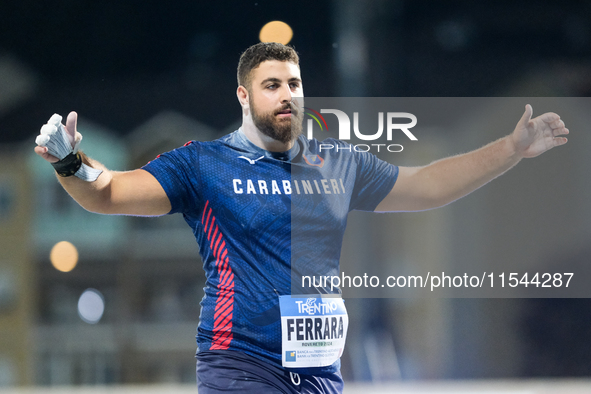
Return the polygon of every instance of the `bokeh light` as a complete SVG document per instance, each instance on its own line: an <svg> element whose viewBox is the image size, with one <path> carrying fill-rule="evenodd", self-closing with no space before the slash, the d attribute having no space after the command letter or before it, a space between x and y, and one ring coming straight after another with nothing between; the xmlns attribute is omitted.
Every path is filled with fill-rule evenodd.
<svg viewBox="0 0 591 394"><path fill-rule="evenodd" d="M83 292L78 301L78 313L81 319L85 322L91 324L95 324L99 322L104 312L105 307L104 298L102 294L97 290L90 288Z"/></svg>
<svg viewBox="0 0 591 394"><path fill-rule="evenodd" d="M53 266L58 270L64 272L68 272L75 268L77 264L78 260L78 252L76 248L72 243L65 241L61 241L54 245L50 253L50 260Z"/></svg>
<svg viewBox="0 0 591 394"><path fill-rule="evenodd" d="M264 25L260 31L259 38L261 42L277 42L285 45L290 42L293 36L293 30L289 25L284 22L280 21L273 21Z"/></svg>

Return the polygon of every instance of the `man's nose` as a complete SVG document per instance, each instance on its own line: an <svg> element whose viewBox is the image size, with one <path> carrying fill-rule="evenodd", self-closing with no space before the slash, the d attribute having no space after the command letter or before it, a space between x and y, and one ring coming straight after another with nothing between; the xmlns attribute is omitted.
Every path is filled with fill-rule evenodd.
<svg viewBox="0 0 591 394"><path fill-rule="evenodd" d="M280 98L281 103L285 103L293 101L292 100L292 92L289 86L290 85L282 85L281 89L281 93Z"/></svg>

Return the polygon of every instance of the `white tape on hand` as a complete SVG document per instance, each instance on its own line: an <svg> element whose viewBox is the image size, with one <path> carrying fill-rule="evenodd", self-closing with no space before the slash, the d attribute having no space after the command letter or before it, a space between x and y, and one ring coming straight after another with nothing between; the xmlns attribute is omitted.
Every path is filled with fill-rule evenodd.
<svg viewBox="0 0 591 394"><path fill-rule="evenodd" d="M40 134L36 139L37 145L47 147L49 154L61 160L62 160L71 153L77 154L82 137L77 131L73 142L62 124L62 118L59 114L54 114L45 125L41 126ZM81 179L90 182L95 181L102 172L102 170L95 169L83 163L80 168L74 175Z"/></svg>

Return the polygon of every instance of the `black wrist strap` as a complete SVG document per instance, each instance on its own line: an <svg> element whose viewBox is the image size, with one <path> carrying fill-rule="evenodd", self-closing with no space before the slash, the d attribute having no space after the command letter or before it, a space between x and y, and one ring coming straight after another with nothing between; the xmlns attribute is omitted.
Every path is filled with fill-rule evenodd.
<svg viewBox="0 0 591 394"><path fill-rule="evenodd" d="M73 151L61 160L55 163L51 163L55 170L60 176L64 177L68 177L73 175L79 170L82 165L82 159L79 153L74 154Z"/></svg>

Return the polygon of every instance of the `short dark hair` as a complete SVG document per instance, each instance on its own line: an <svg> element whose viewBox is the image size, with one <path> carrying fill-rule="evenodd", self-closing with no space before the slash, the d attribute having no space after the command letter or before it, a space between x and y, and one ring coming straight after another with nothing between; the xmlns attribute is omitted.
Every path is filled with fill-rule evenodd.
<svg viewBox="0 0 591 394"><path fill-rule="evenodd" d="M252 77L252 70L258 67L263 62L269 60L288 61L299 66L299 56L293 47L274 42L261 42L250 47L244 51L240 57L237 74L238 84L245 87L249 91Z"/></svg>

